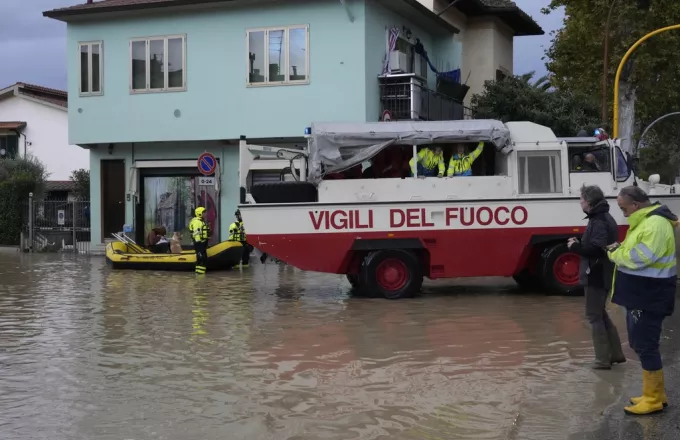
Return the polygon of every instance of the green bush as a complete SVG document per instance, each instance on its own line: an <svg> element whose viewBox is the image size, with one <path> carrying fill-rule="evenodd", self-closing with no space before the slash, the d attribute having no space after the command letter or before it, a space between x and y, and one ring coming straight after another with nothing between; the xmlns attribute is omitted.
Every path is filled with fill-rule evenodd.
<svg viewBox="0 0 680 440"><path fill-rule="evenodd" d="M30 156L24 159L10 160L0 160L0 244L11 245L19 245L19 239L23 224L27 219L22 217L22 205L28 201L29 195L32 192L37 199L44 193L44 183L47 177L45 166L37 159Z"/></svg>
<svg viewBox="0 0 680 440"><path fill-rule="evenodd" d="M15 245L19 244L19 239L22 225L21 212L21 204L16 194L14 186L10 183L6 181L0 184L0 244L9 245Z"/></svg>

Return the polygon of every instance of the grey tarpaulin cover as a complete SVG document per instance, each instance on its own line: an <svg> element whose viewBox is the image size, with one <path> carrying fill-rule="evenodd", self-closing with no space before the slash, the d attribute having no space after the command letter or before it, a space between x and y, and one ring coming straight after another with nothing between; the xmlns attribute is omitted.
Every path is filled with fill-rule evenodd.
<svg viewBox="0 0 680 440"><path fill-rule="evenodd" d="M500 120L456 120L454 121L409 121L350 123L313 123L310 155L308 180L317 183L321 180L324 174L343 171L370 159L383 149L391 145L416 145L477 142L481 141L493 143L498 151L508 153L511 149L509 142L510 132Z"/></svg>

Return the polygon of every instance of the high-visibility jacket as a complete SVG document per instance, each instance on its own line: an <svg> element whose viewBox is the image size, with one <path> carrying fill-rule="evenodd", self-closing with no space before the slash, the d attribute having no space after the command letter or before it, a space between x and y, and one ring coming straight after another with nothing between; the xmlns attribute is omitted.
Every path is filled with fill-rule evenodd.
<svg viewBox="0 0 680 440"><path fill-rule="evenodd" d="M246 241L246 235L243 223L242 221L234 221L229 227L229 234L228 241L237 241L241 242Z"/></svg>
<svg viewBox="0 0 680 440"><path fill-rule="evenodd" d="M438 174L444 175L445 171L445 166L443 156L443 152L438 154L434 153L430 148L423 148L418 152L417 157L418 158L417 163L421 163L424 167L430 170L435 170L433 169L438 168ZM412 172L415 176L417 166L413 157L409 162Z"/></svg>
<svg viewBox="0 0 680 440"><path fill-rule="evenodd" d="M194 216L190 222L189 226L189 230L193 241L198 242L203 242L208 240L209 232L209 227L207 223L202 219Z"/></svg>
<svg viewBox="0 0 680 440"><path fill-rule="evenodd" d="M678 218L666 206L657 204L639 210L629 216L629 229L625 239L619 248L608 253L609 259L616 264L616 272L613 287L612 301L630 310L641 310L661 315L669 316L673 312L675 300L677 273L675 230Z"/></svg>
<svg viewBox="0 0 680 440"><path fill-rule="evenodd" d="M472 176L471 168L473 163L482 153L484 146L484 142L480 142L475 150L470 153L470 154L462 156L455 154L451 157L447 173L447 176Z"/></svg>

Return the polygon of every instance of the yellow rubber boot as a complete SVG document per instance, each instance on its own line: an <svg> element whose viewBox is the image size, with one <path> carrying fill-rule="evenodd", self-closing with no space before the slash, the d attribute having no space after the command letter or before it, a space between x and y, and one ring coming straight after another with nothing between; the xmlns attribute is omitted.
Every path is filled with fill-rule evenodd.
<svg viewBox="0 0 680 440"><path fill-rule="evenodd" d="M625 407L624 410L627 414L636 415L643 415L655 413L663 410L664 407L661 398L662 398L664 381L663 380L663 370L653 371L649 371L643 370L643 395L641 400L635 405Z"/></svg>
<svg viewBox="0 0 680 440"><path fill-rule="evenodd" d="M662 386L661 401L664 407L664 408L668 406L668 401L667 396L665 392L665 380L663 372L663 370L661 370L661 380ZM639 396L641 397L634 397L630 399L630 401L633 405L637 405L643 398L643 396Z"/></svg>

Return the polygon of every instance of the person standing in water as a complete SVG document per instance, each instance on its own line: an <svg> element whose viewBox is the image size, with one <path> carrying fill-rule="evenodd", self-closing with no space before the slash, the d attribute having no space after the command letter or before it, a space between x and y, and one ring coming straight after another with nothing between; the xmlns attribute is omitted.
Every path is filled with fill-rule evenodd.
<svg viewBox="0 0 680 440"><path fill-rule="evenodd" d="M615 243L618 238L618 225L614 219L609 213L610 207L601 189L597 186L582 186L581 191L580 203L588 221L586 229L581 239L571 238L568 242L569 249L581 256L579 275L581 284L585 286L586 297L585 312L591 327L595 358L592 368L600 370L609 370L613 364L626 362L617 328L612 321L607 313L606 306L612 283L614 265L609 261L605 248L609 245Z"/></svg>

